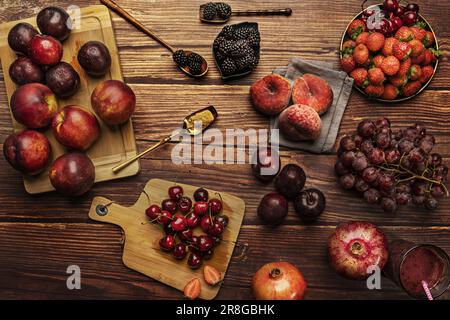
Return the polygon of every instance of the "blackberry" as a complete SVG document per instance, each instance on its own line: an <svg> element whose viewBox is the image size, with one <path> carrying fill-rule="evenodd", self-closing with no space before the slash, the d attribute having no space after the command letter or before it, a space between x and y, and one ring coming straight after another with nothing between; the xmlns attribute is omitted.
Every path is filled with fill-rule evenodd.
<svg viewBox="0 0 450 320"><path fill-rule="evenodd" d="M254 47L259 47L260 43L260 35L258 31L256 30L251 30L249 33L248 38L247 36L247 41L250 46L256 48Z"/></svg>
<svg viewBox="0 0 450 320"><path fill-rule="evenodd" d="M215 53L215 57L217 61L221 62L227 57L220 52L221 51L216 51Z"/></svg>
<svg viewBox="0 0 450 320"><path fill-rule="evenodd" d="M187 56L187 64L189 68L189 70L192 74L197 75L201 73L202 69L203 60L201 56L195 53L192 53Z"/></svg>
<svg viewBox="0 0 450 320"><path fill-rule="evenodd" d="M230 40L234 39L234 27L231 25L226 25L222 30L220 34L220 35L224 37L228 40Z"/></svg>
<svg viewBox="0 0 450 320"><path fill-rule="evenodd" d="M231 6L225 3L216 3L216 7L218 15L223 19L228 19L231 15L232 11Z"/></svg>
<svg viewBox="0 0 450 320"><path fill-rule="evenodd" d="M238 40L234 42L230 49L230 55L235 58L239 58L244 56L249 53L248 52L250 48L246 40Z"/></svg>
<svg viewBox="0 0 450 320"><path fill-rule="evenodd" d="M248 54L240 58L235 61L236 66L239 71L246 70L253 70L256 66L258 62L258 60L255 55L253 50L251 49L250 49Z"/></svg>
<svg viewBox="0 0 450 320"><path fill-rule="evenodd" d="M220 36L219 36L214 40L213 45L213 49L216 51L218 51L220 47L221 43L225 42L227 40L224 37Z"/></svg>
<svg viewBox="0 0 450 320"><path fill-rule="evenodd" d="M177 51L173 53L173 59L176 64L181 67L185 67L187 64L187 57L184 51L182 50L177 50Z"/></svg>
<svg viewBox="0 0 450 320"><path fill-rule="evenodd" d="M236 70L236 65L234 61L230 58L226 58L223 62L221 66L222 71L225 76L229 76L234 74Z"/></svg>
<svg viewBox="0 0 450 320"><path fill-rule="evenodd" d="M215 3L210 2L206 4L205 5L203 8L203 18L206 20L213 20L215 17L217 13L217 8Z"/></svg>
<svg viewBox="0 0 450 320"><path fill-rule="evenodd" d="M236 28L238 29L234 31L234 38L237 40L243 40L247 39L247 38L249 34L249 29L247 28Z"/></svg>
<svg viewBox="0 0 450 320"><path fill-rule="evenodd" d="M231 53L232 48L233 50L234 42L232 41L224 41L220 43L219 47L219 51L226 56L230 55Z"/></svg>

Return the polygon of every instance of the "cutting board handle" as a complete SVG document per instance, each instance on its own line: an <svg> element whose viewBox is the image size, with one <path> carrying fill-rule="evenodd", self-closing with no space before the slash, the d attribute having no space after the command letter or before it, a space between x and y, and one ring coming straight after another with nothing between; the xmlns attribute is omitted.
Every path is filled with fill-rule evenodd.
<svg viewBox="0 0 450 320"><path fill-rule="evenodd" d="M89 217L94 220L97 221L114 224L119 226L123 228L121 216L126 207L121 206L106 198L102 197L95 197L92 202L91 207L89 211Z"/></svg>

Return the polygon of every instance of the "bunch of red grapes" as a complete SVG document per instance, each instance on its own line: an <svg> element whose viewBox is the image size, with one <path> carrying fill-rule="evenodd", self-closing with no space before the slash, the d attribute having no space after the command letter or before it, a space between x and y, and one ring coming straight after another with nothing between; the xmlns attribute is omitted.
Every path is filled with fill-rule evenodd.
<svg viewBox="0 0 450 320"><path fill-rule="evenodd" d="M449 193L445 185L447 179L448 167L442 163L442 155L432 152L435 142L434 136L426 132L426 128L420 124L416 124L396 133L392 132L388 118L382 118L376 121L364 120L358 124L356 135L346 135L341 140L335 170L344 189L354 189L360 193L369 204L379 204L385 212L396 212L398 205L406 205L412 202L417 205L423 205L430 210L438 208L438 199Z"/></svg>
<svg viewBox="0 0 450 320"><path fill-rule="evenodd" d="M405 6L400 6L397 0L385 0L382 5L382 8L375 6L371 6L363 11L363 18L366 22L367 29L377 31L385 35L390 35L395 33L402 25L410 26L414 25L418 20L419 5L412 3L408 4ZM374 23L370 17L376 17L379 23Z"/></svg>
<svg viewBox="0 0 450 320"><path fill-rule="evenodd" d="M154 204L150 205L146 210L146 214L152 223L158 224L162 226L165 232L165 236L159 241L160 248L166 252L170 252L175 259L180 260L184 259L190 250L187 264L193 269L199 268L204 260L210 259L213 255L214 249L221 241L221 236L228 224L229 220L228 216L222 214L223 204L221 200L213 198L208 201L208 191L203 188L197 189L194 193L195 204L189 197L184 196L184 192L181 186L176 185L169 188L168 191L169 198L162 201L161 206ZM193 230L199 226L206 233L198 236L193 234Z"/></svg>

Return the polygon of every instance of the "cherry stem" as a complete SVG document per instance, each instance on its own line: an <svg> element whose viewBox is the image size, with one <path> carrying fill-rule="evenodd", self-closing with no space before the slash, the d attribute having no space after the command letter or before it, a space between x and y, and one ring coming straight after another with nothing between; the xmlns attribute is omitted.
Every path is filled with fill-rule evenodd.
<svg viewBox="0 0 450 320"><path fill-rule="evenodd" d="M142 192L146 195L148 202L149 205L150 203L150 198L148 194L145 190L144 188Z"/></svg>

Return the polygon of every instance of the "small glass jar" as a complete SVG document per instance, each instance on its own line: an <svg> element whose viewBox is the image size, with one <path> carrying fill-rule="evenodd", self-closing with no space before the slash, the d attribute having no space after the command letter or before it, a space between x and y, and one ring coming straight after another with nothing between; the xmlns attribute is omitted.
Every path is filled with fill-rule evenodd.
<svg viewBox="0 0 450 320"><path fill-rule="evenodd" d="M433 298L436 298L443 294L449 287L450 277L450 261L449 257L445 251L437 246L426 244L416 244L412 242L404 240L394 240L389 245L389 258L386 266L383 271L385 275L393 281L412 297L416 299L427 299L425 291L423 287L422 281L425 281Z"/></svg>

